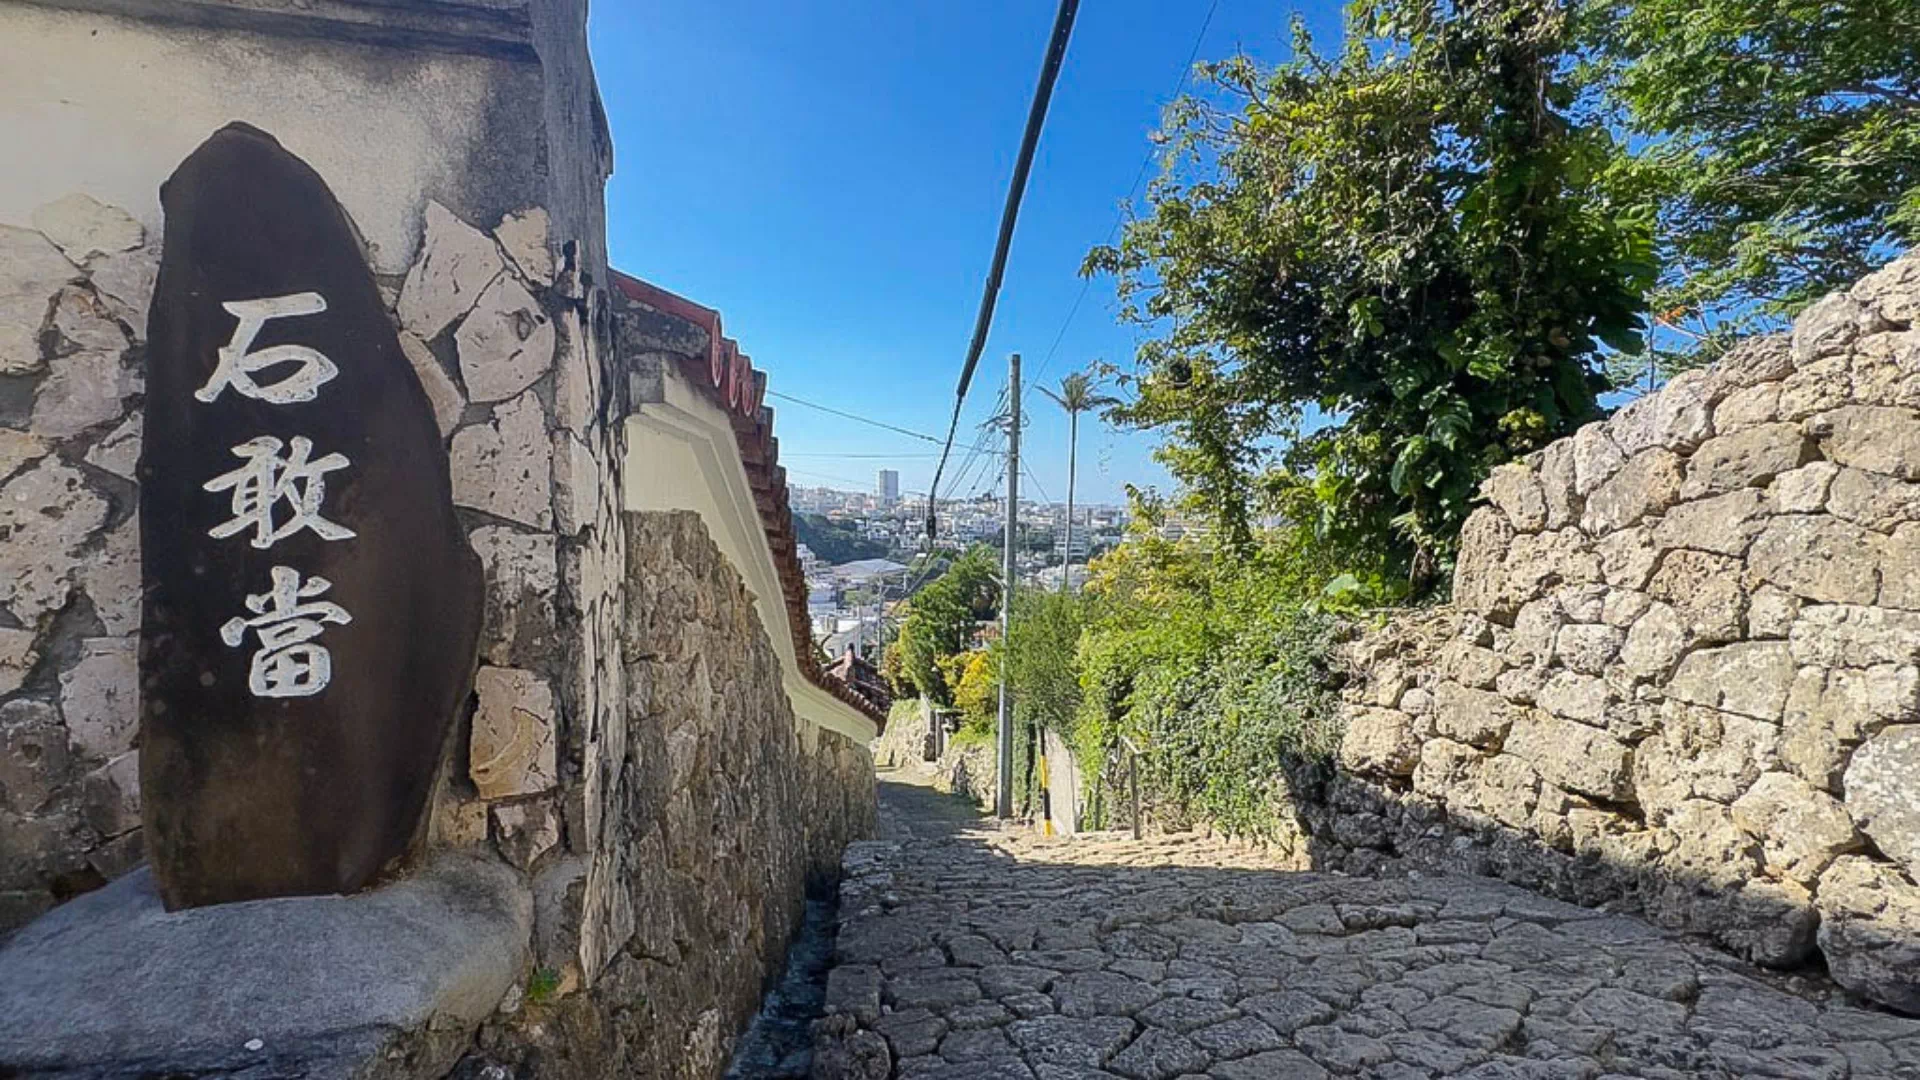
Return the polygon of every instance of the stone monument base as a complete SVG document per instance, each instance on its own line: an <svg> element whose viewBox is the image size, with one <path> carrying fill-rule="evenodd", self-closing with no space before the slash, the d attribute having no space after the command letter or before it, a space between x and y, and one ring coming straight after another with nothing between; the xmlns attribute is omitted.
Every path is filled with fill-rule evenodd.
<svg viewBox="0 0 1920 1080"><path fill-rule="evenodd" d="M525 968L532 921L531 894L513 869L467 856L446 855L402 881L351 897L297 897L237 903L167 913L145 867L96 892L77 898L24 928L0 949L0 1077L237 1077L372 1078L441 1076L457 1059L478 1023L498 1005Z"/></svg>

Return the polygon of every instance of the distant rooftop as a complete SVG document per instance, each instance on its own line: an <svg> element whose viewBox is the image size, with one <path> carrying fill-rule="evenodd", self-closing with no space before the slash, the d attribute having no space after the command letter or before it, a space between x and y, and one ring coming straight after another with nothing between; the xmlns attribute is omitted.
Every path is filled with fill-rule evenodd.
<svg viewBox="0 0 1920 1080"><path fill-rule="evenodd" d="M870 558L836 565L832 568L835 576L856 581L863 581L876 577L905 572L909 567L885 558Z"/></svg>

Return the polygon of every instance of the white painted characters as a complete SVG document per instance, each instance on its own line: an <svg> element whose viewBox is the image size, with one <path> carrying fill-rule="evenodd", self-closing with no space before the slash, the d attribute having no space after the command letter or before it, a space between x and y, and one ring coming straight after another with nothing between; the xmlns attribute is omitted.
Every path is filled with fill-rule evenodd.
<svg viewBox="0 0 1920 1080"><path fill-rule="evenodd" d="M254 618L233 617L219 630L223 641L232 648L241 645L249 628L256 633L259 645L250 662L249 690L259 697L295 697L316 695L329 684L331 673L330 652L314 642L322 633L324 623L349 624L352 616L337 604L317 599L332 586L326 578L315 576L302 581L299 572L283 565L271 568L271 585L268 593L248 595L245 603Z"/></svg>
<svg viewBox="0 0 1920 1080"><path fill-rule="evenodd" d="M240 395L274 404L314 401L319 387L337 376L337 366L321 352L303 345L284 344L251 351L254 340L269 319L316 314L325 311L328 304L319 293L307 292L260 299L228 302L221 305L239 320L229 344L217 351L216 369L206 384L194 394L198 400L211 404L229 385ZM252 378L255 373L282 363L299 363L299 370L263 387Z"/></svg>
<svg viewBox="0 0 1920 1080"><path fill-rule="evenodd" d="M222 539L253 528L252 546L263 550L304 528L329 541L353 538L356 533L321 516L325 474L348 466L349 460L337 452L310 461L312 442L304 437L294 436L289 445L272 436L262 436L233 447L231 452L246 464L205 483L202 489L213 492L231 489L231 519L208 530L211 538ZM276 510L283 501L289 506L283 521ZM284 458L280 456L284 445L288 452Z"/></svg>
<svg viewBox="0 0 1920 1080"><path fill-rule="evenodd" d="M251 547L264 550L305 529L330 542L356 537L356 532L322 516L326 475L351 465L345 455L333 452L314 459L311 439L296 435L287 440L263 434L230 448L242 465L201 485L208 492L230 491L230 519L207 530L210 537L221 540L252 530ZM251 628L259 644L250 661L249 688L254 697L307 697L327 688L332 672L330 651L317 642L327 624L349 624L353 617L337 603L319 599L332 585L319 575L304 579L295 568L275 564L268 592L247 595L244 604L253 617L235 616L220 627L220 638L230 647L240 647ZM222 304L239 321L227 346L217 350L215 371L193 397L204 403L215 403L228 388L243 397L275 405L314 401L320 388L338 375L338 366L320 351L304 345L282 344L254 350L253 343L269 319L317 314L328 310L325 298L314 291ZM298 367L263 386L254 375L288 363Z"/></svg>

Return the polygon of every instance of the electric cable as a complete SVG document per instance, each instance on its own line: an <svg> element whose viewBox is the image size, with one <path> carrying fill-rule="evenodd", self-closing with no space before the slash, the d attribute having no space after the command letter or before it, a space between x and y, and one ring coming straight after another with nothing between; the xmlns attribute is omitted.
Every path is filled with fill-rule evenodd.
<svg viewBox="0 0 1920 1080"><path fill-rule="evenodd" d="M930 491L938 492L943 469L951 452L965 398L989 330L1031 164L1058 75L1063 63L1079 0L1060 0L1038 81L1031 104L1014 173L1010 181L994 253L972 337L959 379L952 415ZM937 534L936 499L928 499L926 534L930 543Z"/></svg>

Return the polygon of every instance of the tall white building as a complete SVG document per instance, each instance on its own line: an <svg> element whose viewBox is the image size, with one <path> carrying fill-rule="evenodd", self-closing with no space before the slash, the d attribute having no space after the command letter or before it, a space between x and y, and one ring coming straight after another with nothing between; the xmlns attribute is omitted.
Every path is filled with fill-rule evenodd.
<svg viewBox="0 0 1920 1080"><path fill-rule="evenodd" d="M889 469L880 469L877 476L876 493L883 505L891 506L899 502L900 497L899 474L897 470Z"/></svg>

